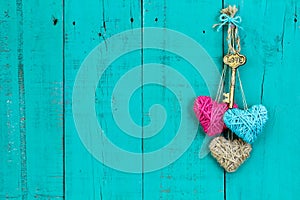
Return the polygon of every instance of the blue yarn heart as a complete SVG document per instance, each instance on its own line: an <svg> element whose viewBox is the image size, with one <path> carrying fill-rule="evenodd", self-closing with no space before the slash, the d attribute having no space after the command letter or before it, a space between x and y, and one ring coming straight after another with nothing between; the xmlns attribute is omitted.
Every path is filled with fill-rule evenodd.
<svg viewBox="0 0 300 200"><path fill-rule="evenodd" d="M229 129L235 133L235 134L246 142L252 144L257 138L261 133L264 126L268 118L267 113L267 109L262 105L255 105L250 108L246 110L242 110L237 108L227 110L224 115L223 118L224 122Z"/></svg>

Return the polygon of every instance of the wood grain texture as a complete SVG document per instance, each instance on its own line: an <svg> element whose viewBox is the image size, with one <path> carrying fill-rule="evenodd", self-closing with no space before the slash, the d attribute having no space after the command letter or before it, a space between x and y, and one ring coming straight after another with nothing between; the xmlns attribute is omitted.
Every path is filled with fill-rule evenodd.
<svg viewBox="0 0 300 200"><path fill-rule="evenodd" d="M16 11L16 4L3 1L1 1L0 6L1 13L0 16L0 29L5 31L0 31L0 77L1 81L0 90L0 96L1 104L0 113L1 133L0 145L1 150L0 153L1 161L0 180L0 199L11 198L20 198L22 194L21 187L21 160L20 137L20 127L19 98L18 75L18 53L17 49L18 33L18 19Z"/></svg>
<svg viewBox="0 0 300 200"><path fill-rule="evenodd" d="M161 170L144 174L144 199L222 199L224 195L223 180L223 171L209 156L204 159L200 160L198 156L199 151L204 135L200 127L199 131L195 140L185 153L177 160ZM222 56L222 34L215 32L212 27L218 14L218 10L222 7L221 1L217 2L205 1L178 1L175 3L169 0L159 1L154 1L146 0L144 3L144 27L161 27L171 29L182 33L195 40L203 46L220 69ZM150 122L148 115L150 107L154 104L162 104L166 110L168 118L163 129L152 138L144 140L144 151L147 152L157 150L170 143L177 133L180 126L182 126L181 121L182 113L185 108L180 108L182 101L190 102L191 107L191 115L189 115L189 121L197 123L192 110L193 101L195 97L186 97L179 94L179 100L170 90L170 85L167 83L162 86L149 85L144 87L144 121L146 126ZM167 43L164 50L153 50L145 49L143 55L143 63L159 63L169 66L174 69L187 79L190 83L197 95L208 95L207 86L203 78L193 68L190 63L179 55L166 51L168 48ZM174 77L172 83L176 88L187 87L184 82L180 82ZM161 70L165 73L164 82L171 77L163 66ZM184 46L183 41L175 41L179 47ZM192 134L187 127L184 134ZM161 117L158 115L153 117L153 120L157 120ZM167 159L165 158L157 158L156 163L161 159Z"/></svg>
<svg viewBox="0 0 300 200"><path fill-rule="evenodd" d="M41 199L63 199L63 182L64 178L63 167L63 154L64 150L63 141L63 124L64 120L63 115L63 63L62 12L63 14L62 2L58 2L54 0L36 2L32 0L21 1L23 12L23 57L24 61L23 65L24 69L24 108L26 116L24 120L26 127L26 151L28 199L34 198ZM34 4L34 9L31 8Z"/></svg>
<svg viewBox="0 0 300 200"><path fill-rule="evenodd" d="M4 84L1 88L1 105L5 106L1 110L2 134L1 145L5 151L1 151L5 163L1 169L3 179L1 185L1 198L11 198L30 199L35 198L56 199L63 198L63 132L62 71L62 25L61 20L62 6L54 1L40 2L16 0L12 2L1 3L1 30L5 30L1 38L1 79ZM31 8L35 4L35 11ZM43 10L43 12L36 12L36 10Z"/></svg>
<svg viewBox="0 0 300 200"><path fill-rule="evenodd" d="M297 199L299 195L300 179L297 174L300 166L298 149L300 124L299 103L300 98L299 77L300 26L299 22L300 0L255 0L251 1L235 0L212 1L206 0L191 0L181 1L163 0L123 1L95 0L84 1L74 0L57 1L53 0L16 0L0 2L0 159L0 199L159 199L211 199L215 200L228 199ZM227 48L222 37L226 34L212 29L212 25L218 22L219 9L230 4L238 6L244 30L240 32L242 49L241 53L247 56L247 63L239 69L249 107L250 105L263 103L269 111L269 120L262 136L254 143L250 158L234 173L226 173L210 155L200 160L198 155L204 136L200 127L193 143L179 159L162 169L147 173L125 173L106 166L103 154L104 164L95 159L81 142L75 127L72 110L72 96L74 81L83 61L98 44L123 31L146 27L166 28L181 32L201 44L212 58L220 71L222 67L223 48ZM170 90L166 81L171 78L165 66L161 68L163 85L145 84L145 66L150 63L160 63L172 67L189 81L197 95L210 95L204 77L199 76L188 61L166 49L142 49L144 43L152 36L141 33L139 40L141 49L122 55L109 66L100 79L95 92L95 106L98 121L107 137L117 146L129 152L144 154L140 162L145 169L145 153L157 150L171 142L180 124L180 101L191 102L191 113L189 120L194 121L192 110L192 100L180 95L179 101ZM165 108L168 118L163 128L153 137L142 139L147 129L141 129L139 137L135 138L130 136L116 123L112 114L116 106L116 97L125 100L127 84L120 96L113 93L114 87L124 74L142 64L142 69L138 75L131 80L141 85L132 95L128 107L132 120L139 126L151 124L151 120L162 119L160 113L150 117L150 109L153 104L160 104ZM237 104L242 105L240 91L237 87L236 94ZM124 38L121 44L113 48L123 49L129 38ZM187 86L174 80L173 86L180 88ZM158 158L152 162L162 161L167 158ZM184 45L182 41L177 41L179 46Z"/></svg>
<svg viewBox="0 0 300 200"><path fill-rule="evenodd" d="M236 173L231 174L227 174L226 186L228 199L297 199L299 195L299 190L300 178L296 175L300 166L298 148L299 135L297 131L299 128L299 106L297 102L300 96L298 68L300 61L299 55L300 43L299 24L297 21L297 13L299 13L299 1L269 1L254 1L250 3L238 1L226 1L225 5L232 4L238 4L240 9L239 14L243 19L243 23L244 31L241 31L242 47L242 53L246 55L248 59L247 64L239 69L240 71L247 100L249 105L261 103L266 106L269 112L269 120L263 134L253 145L253 150L250 157ZM252 18L254 13L255 19Z"/></svg>
<svg viewBox="0 0 300 200"><path fill-rule="evenodd" d="M65 48L66 74L66 199L142 199L142 174L133 174L121 172L106 166L97 160L85 149L78 136L74 123L72 113L72 92L74 81L80 65L93 48L113 35L121 32L127 30L140 27L141 21L141 7L139 3L128 0L123 1L95 0L85 2L74 0L67 0L65 6L65 38L66 50ZM97 111L98 122L102 127L105 135L116 145L128 150L135 151L141 151L141 140L134 140L122 132L115 123L112 114L111 103L114 98L112 95L113 88L120 77L129 70L137 65L141 64L141 56L140 51L121 57L111 64L100 79L96 92L95 107ZM141 124L141 111L137 108L141 106L141 95L137 94L137 98L133 99L134 110L133 115L137 122ZM109 48L122 48L122 43L119 47L106 47ZM103 155L103 160L105 160L107 155Z"/></svg>

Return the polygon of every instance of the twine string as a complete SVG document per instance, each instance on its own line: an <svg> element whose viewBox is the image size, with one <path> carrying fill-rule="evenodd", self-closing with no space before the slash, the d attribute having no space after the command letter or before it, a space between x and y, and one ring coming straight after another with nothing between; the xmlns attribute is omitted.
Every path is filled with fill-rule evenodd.
<svg viewBox="0 0 300 200"><path fill-rule="evenodd" d="M247 110L248 108L245 95L243 88L242 83L240 76L239 70L237 70L237 74L240 88L242 97L243 105L244 106L244 110Z"/></svg>
<svg viewBox="0 0 300 200"><path fill-rule="evenodd" d="M218 27L216 31L220 31L221 30L223 26L227 25L228 27L227 33L228 53L235 54L233 53L240 52L241 49L240 44L240 38L238 33L238 29L244 29L239 25L242 21L242 18L239 16L235 16L238 10L236 7L237 6L228 6L228 7L221 10L221 14L219 17L220 23L214 25L213 27Z"/></svg>
<svg viewBox="0 0 300 200"><path fill-rule="evenodd" d="M233 6L229 6L226 8L222 9L219 18L220 23L214 25L213 27L218 27L216 31L220 31L223 27L227 25L228 29L227 30L227 39L226 37L228 48L228 54L235 54L240 52L241 50L239 31L239 28L243 29L240 25L241 21L242 23L242 18L239 16L235 16L238 10L235 5ZM225 65L221 78L218 89L218 92L216 97L216 101L219 102L220 100L224 85L223 83L227 67L227 65ZM242 83L240 77L239 71L237 70L238 75L238 79L241 90L242 97L244 109L248 109L247 102L246 104L246 99L242 85ZM227 134L227 138L232 141L234 140L234 134L229 130Z"/></svg>
<svg viewBox="0 0 300 200"><path fill-rule="evenodd" d="M216 102L220 102L221 97L223 92L224 86L224 81L227 69L227 65L225 65L222 71L221 77L218 87L217 94L215 100Z"/></svg>

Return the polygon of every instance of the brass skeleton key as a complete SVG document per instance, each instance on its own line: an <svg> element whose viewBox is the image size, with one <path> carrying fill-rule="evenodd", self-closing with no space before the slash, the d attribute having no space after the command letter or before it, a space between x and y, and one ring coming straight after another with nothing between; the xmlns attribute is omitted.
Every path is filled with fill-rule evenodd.
<svg viewBox="0 0 300 200"><path fill-rule="evenodd" d="M238 52L233 54L228 54L223 58L223 62L230 67L232 72L231 75L230 87L229 98L227 94L224 94L225 100L224 98L224 102L229 103L229 108L233 108L234 102L234 94L236 78L236 71L238 67L244 65L246 62L246 58L245 56L240 54Z"/></svg>

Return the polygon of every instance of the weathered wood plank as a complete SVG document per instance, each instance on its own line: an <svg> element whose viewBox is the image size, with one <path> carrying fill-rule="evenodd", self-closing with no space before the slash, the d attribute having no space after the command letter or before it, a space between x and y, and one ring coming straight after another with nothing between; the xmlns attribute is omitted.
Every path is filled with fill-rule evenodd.
<svg viewBox="0 0 300 200"><path fill-rule="evenodd" d="M27 171L21 171L21 176L25 178L23 185L27 184L28 192L27 190L28 199L34 198L43 199L63 199L63 153L64 149L63 142L63 48L62 28L63 26L62 19L62 2L58 2L54 0L42 1L27 0L25 1L17 1L17 6L19 6L23 15L23 26L19 25L22 32L19 41L22 46L20 52L24 53L22 62L23 72L19 72L19 90L25 94L20 96L20 107L20 114L24 112L23 124L20 124L21 138L21 148L26 148L23 153L26 154L26 160L21 158L21 164L26 163ZM23 80L20 80L20 76L23 76Z"/></svg>
<svg viewBox="0 0 300 200"><path fill-rule="evenodd" d="M265 105L269 111L269 120L263 134L253 145L253 150L249 159L236 173L228 174L226 183L228 199L298 199L299 193L300 177L297 175L300 167L298 148L299 135L297 131L300 127L299 122L299 106L296 102L299 100L300 94L299 84L300 80L298 73L300 62L299 52L300 50L300 44L299 23L297 17L300 5L300 1L269 1L253 1L249 2L233 1L224 1L228 4L237 4L240 8L239 14L242 15L244 31L241 31L242 43L242 52L247 56L248 60L247 64L240 69L241 76L248 103L250 105L261 103Z"/></svg>
<svg viewBox="0 0 300 200"><path fill-rule="evenodd" d="M1 157L4 158L1 167L1 198L18 198L22 199L43 198L63 198L63 109L62 98L63 94L62 87L63 78L62 51L62 5L52 1L41 2L16 0L12 2L1 2L1 31L1 45L1 83L1 106L1 148Z"/></svg>
<svg viewBox="0 0 300 200"><path fill-rule="evenodd" d="M0 6L0 29L3 31L0 31L0 82L1 80L0 89L0 123L1 123L0 155L1 159L0 163L0 199L11 198L20 198L22 194L21 183L21 153L22 149L20 149L20 128L19 96L18 77L18 63L19 65L18 56L19 53L17 49L19 34L19 15L16 14L17 6L15 2L1 1Z"/></svg>
<svg viewBox="0 0 300 200"><path fill-rule="evenodd" d="M154 120L158 121L161 120L161 114L152 117L151 122L149 118L149 108L154 104L161 104L166 110L167 116L167 120L161 131L154 136L144 140L144 149L145 153L157 150L158 152L163 147L171 143L176 134L182 134L182 132L177 132L185 119L181 119L182 117L187 118L190 124L183 131L187 138L191 134L190 129L194 123L198 123L194 116L192 108L196 95L209 95L208 89L206 83L208 77L203 77L192 67L196 67L183 57L185 55L177 55L168 51L170 46L166 41L162 50L145 49L143 55L143 62L145 66L148 63L160 63L164 65L160 67L163 74L162 78L163 85L151 85L145 86L143 91L144 117L144 123L147 125ZM173 163L161 170L144 174L144 199L223 199L224 194L223 185L223 171L209 155L201 161L198 157L199 149L201 145L205 134L199 128L196 139L183 155ZM222 5L222 1L170 1L166 0L162 1L152 1L146 0L144 3L144 27L161 27L175 30L180 32L195 40L204 47L219 69L221 69L222 51L222 34L216 32L212 28L218 12ZM169 89L174 86L177 90L188 90L188 85L168 72L166 64L174 69L189 82L195 92L195 96L184 96L182 91L178 93L178 98ZM160 35L156 38L149 34L144 36L144 41L156 41L163 37L165 41L169 40L168 36ZM178 48L186 47L186 41L182 40L172 41L177 44ZM193 54L195 50L191 45L184 51ZM172 156L161 158L157 158L154 162L160 162ZM171 150L173 153L182 148L178 146ZM196 64L205 65L206 61L204 56L203 61ZM188 108L184 106L186 101L189 105ZM149 77L149 74L144 74L144 77ZM181 113L188 112L188 116ZM182 140L181 144L186 143ZM208 66L201 66L204 68Z"/></svg>
<svg viewBox="0 0 300 200"><path fill-rule="evenodd" d="M204 47L217 65L220 70L222 66L222 34L214 31L211 27L217 20L218 11L222 6L222 1L214 2L206 0L182 1L155 1L145 0L140 2L124 1L95 0L85 2L74 0L65 0L65 3L52 0L42 1L22 0L0 2L0 153L0 199L64 199L64 187L66 191L66 199L223 199L225 194L227 199L296 199L299 195L300 178L297 173L300 166L298 152L299 106L297 102L300 98L298 68L300 61L298 54L300 47L299 23L300 1L257 1L247 2L235 0L224 1L225 5L234 4L239 6L244 29L241 33L242 51L248 58L247 64L240 69L244 88L249 105L263 103L269 110L269 121L263 135L254 144L250 159L235 173L227 175L224 186L223 171L211 156L198 160L198 150L205 135L200 131L189 149L175 162L164 168L154 172L139 174L124 173L106 166L95 159L86 149L78 137L72 114L72 94L75 77L83 60L95 46L117 33L142 27L162 27L172 29L183 33L194 39ZM171 142L180 126L180 103L189 101L192 108L193 99L179 94L179 101L170 89L170 85L179 88L189 87L178 79L168 83L174 77L165 66L151 75L147 67L149 63L161 63L175 69L189 81L197 95L209 95L205 79L196 72L190 63L179 55L167 51L169 38L165 38L165 50L149 49L139 50L123 55L112 63L103 74L96 89L95 107L99 123L103 128L104 133L115 145L128 152L144 153L144 158L139 161L144 169L148 169L147 153L160 149ZM127 106L132 119L138 126L160 121L163 113L155 113L150 117L150 107L155 104L160 104L165 107L168 119L165 126L152 137L143 139L140 138L148 134L146 127L139 133L134 127L129 127L138 137L134 138L125 133L123 128L116 122L112 115L121 106ZM120 79L135 67L143 64L140 74L123 83L124 92L119 95L113 94L114 87ZM126 91L132 82L139 84L146 83L151 76L158 77L159 73L164 75L157 82L163 82L163 86L151 84L142 86L135 91ZM160 39L141 31L142 37L137 36L140 47ZM123 50L129 38L125 38L116 48ZM125 102L128 92L132 92L128 106L117 102ZM241 105L240 90L236 89L238 104ZM191 110L189 120L197 123ZM151 130L158 130L161 123L157 123ZM178 41L179 48L185 45L185 41ZM159 162L169 158L163 157L152 161ZM63 82L65 77L65 95ZM108 158L104 155L104 163ZM124 167L120 160L120 168ZM64 185L64 169L66 177ZM64 119L64 105L66 111ZM174 147L173 152L179 149Z"/></svg>
<svg viewBox="0 0 300 200"><path fill-rule="evenodd" d="M65 50L66 66L66 156L66 199L142 199L142 175L121 172L106 166L92 156L81 142L76 130L72 113L72 92L75 78L81 64L90 51L100 43L107 44L105 40L116 34L128 30L140 27L141 21L141 7L139 3L128 0L124 1L95 0L89 1L67 0L65 6L66 52ZM112 94L114 87L121 76L134 67L141 64L141 50L139 50L122 56L109 66L100 79L95 94L95 106L97 118L99 123L103 129L103 133L113 144L127 151L141 153L142 144L140 139L131 137L125 134L121 127L117 125L112 116L114 103L116 98L124 98L126 91L118 97ZM141 96L140 91L136 91L133 95L130 105L122 105L130 108L130 113L137 124L141 125ZM106 46L106 48L102 49L103 53L112 52L119 49L123 50L127 40L125 36L121 42L115 46ZM89 127L85 134L102 134L96 131L94 127ZM102 163L112 158L107 154L102 154ZM135 78L141 85L141 74ZM99 62L103 64L105 59L103 61L99 55ZM124 167L124 163L120 162L120 168ZM100 140L97 145L103 145ZM121 160L126 162L126 156ZM86 77L87 83L90 77ZM135 163L127 163L129 166ZM126 90L126 84L123 89ZM132 79L126 82L133 81Z"/></svg>

